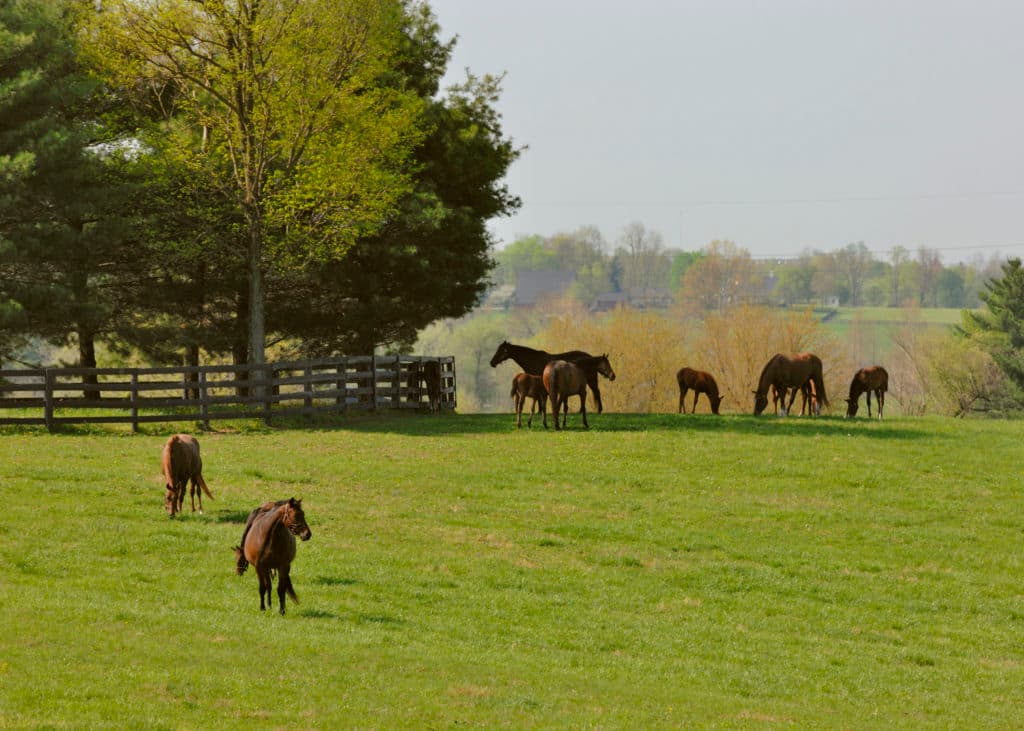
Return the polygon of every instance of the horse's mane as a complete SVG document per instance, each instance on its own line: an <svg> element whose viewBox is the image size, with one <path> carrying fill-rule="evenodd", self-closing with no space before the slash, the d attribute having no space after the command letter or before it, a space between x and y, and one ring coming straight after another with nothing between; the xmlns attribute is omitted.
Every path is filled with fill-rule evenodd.
<svg viewBox="0 0 1024 731"><path fill-rule="evenodd" d="M766 382L767 374L769 369L780 355L779 353L775 353L767 362L763 368L759 377L758 389L758 393L767 394L769 384Z"/></svg>

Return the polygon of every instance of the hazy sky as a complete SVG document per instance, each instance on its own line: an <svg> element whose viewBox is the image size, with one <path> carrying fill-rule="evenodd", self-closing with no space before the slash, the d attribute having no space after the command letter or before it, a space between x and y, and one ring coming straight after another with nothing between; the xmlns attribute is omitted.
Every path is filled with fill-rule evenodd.
<svg viewBox="0 0 1024 731"><path fill-rule="evenodd" d="M448 79L462 80L466 66L476 74L506 72L500 109L506 134L526 149L507 175L507 184L524 202L518 215L493 222L492 231L505 243L527 234L549 235L593 223L613 245L627 224L638 221L662 234L666 246L697 250L715 238L730 239L758 256L796 254L808 247L831 250L859 240L881 256L894 246L939 248L947 261L967 260L978 254L1024 255L1024 2L981 0L734 1L608 0L430 0L446 37L459 36Z"/></svg>

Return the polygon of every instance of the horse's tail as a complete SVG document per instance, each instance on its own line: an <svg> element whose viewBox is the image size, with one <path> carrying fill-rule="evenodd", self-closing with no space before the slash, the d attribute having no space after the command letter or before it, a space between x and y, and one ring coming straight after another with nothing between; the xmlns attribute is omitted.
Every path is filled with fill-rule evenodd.
<svg viewBox="0 0 1024 731"><path fill-rule="evenodd" d="M819 360L813 377L816 396L824 407L829 408L830 405L826 394L823 376L823 369Z"/></svg>
<svg viewBox="0 0 1024 731"><path fill-rule="evenodd" d="M296 603L300 603L298 598L295 592L290 579L290 575L281 576L281 583L285 591L292 600Z"/></svg>
<svg viewBox="0 0 1024 731"><path fill-rule="evenodd" d="M210 499L214 499L214 497L210 491L205 481L201 474L196 475L196 481L201 488Z"/></svg>
<svg viewBox="0 0 1024 731"><path fill-rule="evenodd" d="M516 381L513 381L511 389L510 396L512 398L516 398L517 396L518 389L518 385Z"/></svg>
<svg viewBox="0 0 1024 731"><path fill-rule="evenodd" d="M245 557L243 548L240 545L233 548L236 558L236 562L235 571L237 575L243 575L245 572L249 564Z"/></svg>

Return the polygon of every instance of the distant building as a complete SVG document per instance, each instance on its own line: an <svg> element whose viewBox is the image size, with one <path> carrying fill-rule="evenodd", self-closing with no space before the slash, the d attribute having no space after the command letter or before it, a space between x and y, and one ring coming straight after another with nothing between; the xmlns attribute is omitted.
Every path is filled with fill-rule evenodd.
<svg viewBox="0 0 1024 731"><path fill-rule="evenodd" d="M519 271L512 304L517 308L535 308L543 301L561 298L569 294L570 289L575 282L577 276L571 271Z"/></svg>
<svg viewBox="0 0 1024 731"><path fill-rule="evenodd" d="M626 306L636 309L664 309L670 307L674 301L674 295L670 290L661 288L635 288L625 292L609 292L598 296L591 306L591 311L600 312L613 310L619 306Z"/></svg>

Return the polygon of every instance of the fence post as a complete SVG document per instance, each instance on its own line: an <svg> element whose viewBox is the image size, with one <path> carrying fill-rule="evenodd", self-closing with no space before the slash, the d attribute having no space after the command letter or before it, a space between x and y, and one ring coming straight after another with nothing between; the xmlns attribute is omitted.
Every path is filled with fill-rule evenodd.
<svg viewBox="0 0 1024 731"><path fill-rule="evenodd" d="M342 362L336 366L336 389L339 393L336 397L336 404L340 413L347 411L347 384L343 375L347 369L347 357L343 357Z"/></svg>
<svg viewBox="0 0 1024 731"><path fill-rule="evenodd" d="M200 411L200 415L205 429L209 430L210 426L209 419L209 407L206 372L201 370L198 375L199 381Z"/></svg>
<svg viewBox="0 0 1024 731"><path fill-rule="evenodd" d="M53 386L54 378L49 368L44 371L44 419L48 431L53 432L55 427L54 420L54 397Z"/></svg>
<svg viewBox="0 0 1024 731"><path fill-rule="evenodd" d="M131 427L133 433L137 433L139 428L138 417L138 375L137 371L133 371L131 375Z"/></svg>
<svg viewBox="0 0 1024 731"><path fill-rule="evenodd" d="M392 409L399 410L401 407L401 386L402 382L401 373L401 356L396 354L394 368L394 378L392 384Z"/></svg>
<svg viewBox="0 0 1024 731"><path fill-rule="evenodd" d="M377 408L377 369L376 356L375 353L371 355L371 410L376 412Z"/></svg>
<svg viewBox="0 0 1024 731"><path fill-rule="evenodd" d="M262 384L258 392L263 394L264 417L264 421L267 426L271 426L271 408L272 392L271 383L274 377L273 372L268 364L264 363L261 367L257 368L258 383Z"/></svg>
<svg viewBox="0 0 1024 731"><path fill-rule="evenodd" d="M311 366L307 366L304 370L304 382L302 387L306 394L304 398L304 415L311 419L313 415L313 402L312 393L313 385L312 381L313 375L313 371Z"/></svg>

